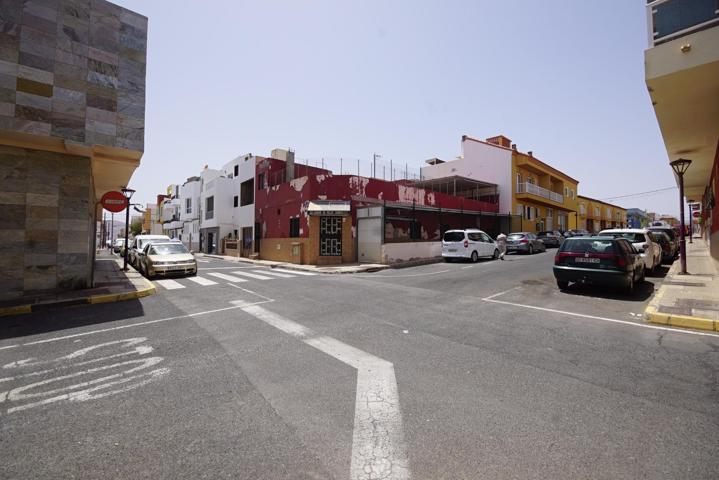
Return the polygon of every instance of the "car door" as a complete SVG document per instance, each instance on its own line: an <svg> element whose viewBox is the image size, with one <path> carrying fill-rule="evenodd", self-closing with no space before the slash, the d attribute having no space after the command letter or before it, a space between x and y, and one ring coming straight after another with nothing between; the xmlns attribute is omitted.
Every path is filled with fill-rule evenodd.
<svg viewBox="0 0 719 480"><path fill-rule="evenodd" d="M482 232L480 235L482 240L483 249L482 256L493 256L495 247L492 240L486 233Z"/></svg>
<svg viewBox="0 0 719 480"><path fill-rule="evenodd" d="M477 256L483 256L483 243L481 240L481 236L479 232L467 232L467 237L469 245L468 251L470 256L472 251L477 251Z"/></svg>

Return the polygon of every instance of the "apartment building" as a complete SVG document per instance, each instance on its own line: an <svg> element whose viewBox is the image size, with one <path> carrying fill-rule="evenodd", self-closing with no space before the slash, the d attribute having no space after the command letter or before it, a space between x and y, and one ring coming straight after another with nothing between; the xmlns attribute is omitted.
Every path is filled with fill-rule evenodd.
<svg viewBox="0 0 719 480"><path fill-rule="evenodd" d="M190 251L199 251L200 229L200 217L199 213L200 207L201 179L198 175L189 178L179 187L180 219L182 229L179 238Z"/></svg>
<svg viewBox="0 0 719 480"><path fill-rule="evenodd" d="M435 159L428 161L429 165L421 169L422 180L446 178L455 175L497 185L499 212L519 216L521 230L532 232L555 229L566 230L570 228L570 217L576 213L578 180L542 161L535 157L532 151L520 152L508 137L501 135L481 140L466 135L462 136L462 154L456 160L446 161Z"/></svg>
<svg viewBox="0 0 719 480"><path fill-rule="evenodd" d="M715 0L655 0L647 2L648 48L645 52L645 79L670 162L683 158L692 161L684 174L685 197L687 201L702 202L702 222L705 226L704 234L710 241L710 253L719 268L719 206L716 201L719 190L719 3Z"/></svg>
<svg viewBox="0 0 719 480"><path fill-rule="evenodd" d="M220 253L222 239L230 236L234 232L233 213L234 182L226 174L224 170L206 168L200 174L200 185L201 185L199 210L200 228L199 250L207 254Z"/></svg>
<svg viewBox="0 0 719 480"><path fill-rule="evenodd" d="M595 233L608 228L627 228L627 210L622 207L599 200L580 195L578 197L577 224L576 228L586 230L591 233Z"/></svg>
<svg viewBox="0 0 719 480"><path fill-rule="evenodd" d="M182 232L182 223L180 219L181 202L179 197L180 189L180 185L169 185L166 190L168 195L161 201L159 214L164 234L173 239L180 239Z"/></svg>
<svg viewBox="0 0 719 480"><path fill-rule="evenodd" d="M239 242L238 249L241 256L248 256L254 253L255 225L255 208L254 201L256 164L259 158L249 153L237 157L223 166L226 176L231 180L232 196L231 202L232 222L233 226L231 234L231 238Z"/></svg>

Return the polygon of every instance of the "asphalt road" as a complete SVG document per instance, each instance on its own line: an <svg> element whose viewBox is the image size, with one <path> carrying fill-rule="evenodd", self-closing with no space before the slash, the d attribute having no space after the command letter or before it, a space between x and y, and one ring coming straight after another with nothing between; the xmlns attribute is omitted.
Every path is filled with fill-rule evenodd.
<svg viewBox="0 0 719 480"><path fill-rule="evenodd" d="M357 275L305 275L204 257L197 280L159 281L157 295L134 301L81 307L0 319L0 478L140 478L343 479L352 478L441 479L716 479L719 475L719 336L647 326L640 316L662 276L652 277L631 298L618 291L574 287L560 293L551 277L552 250L532 256L509 256L506 262L446 263Z"/></svg>

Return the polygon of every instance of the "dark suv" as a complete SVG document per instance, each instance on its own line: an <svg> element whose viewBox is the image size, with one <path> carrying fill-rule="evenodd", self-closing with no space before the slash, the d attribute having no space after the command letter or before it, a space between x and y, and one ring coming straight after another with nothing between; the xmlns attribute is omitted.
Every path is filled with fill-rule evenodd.
<svg viewBox="0 0 719 480"><path fill-rule="evenodd" d="M680 247L679 246L679 238L677 232L671 227L666 227L652 226L647 228L651 232L657 231L658 232L664 232L668 236L670 240L671 250L671 256L673 260L678 255Z"/></svg>
<svg viewBox="0 0 719 480"><path fill-rule="evenodd" d="M561 290L566 289L570 282L621 287L632 293L636 283L643 282L645 277L644 262L640 254L629 241L623 238L616 238L608 236L597 236L593 237L573 237L565 240L556 254L553 270L558 286Z"/></svg>

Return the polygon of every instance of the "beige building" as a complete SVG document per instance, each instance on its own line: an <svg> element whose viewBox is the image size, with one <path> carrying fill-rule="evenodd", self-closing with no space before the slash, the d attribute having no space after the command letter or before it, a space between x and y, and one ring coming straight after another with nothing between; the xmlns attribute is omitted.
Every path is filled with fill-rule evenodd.
<svg viewBox="0 0 719 480"><path fill-rule="evenodd" d="M105 192L124 187L139 164L144 148L145 72L147 21L145 17L105 1L51 0L43 2L4 2L0 13L5 27L0 35L0 207L0 302L25 301L43 294L91 286L93 281L95 222L102 217L98 201Z"/></svg>

